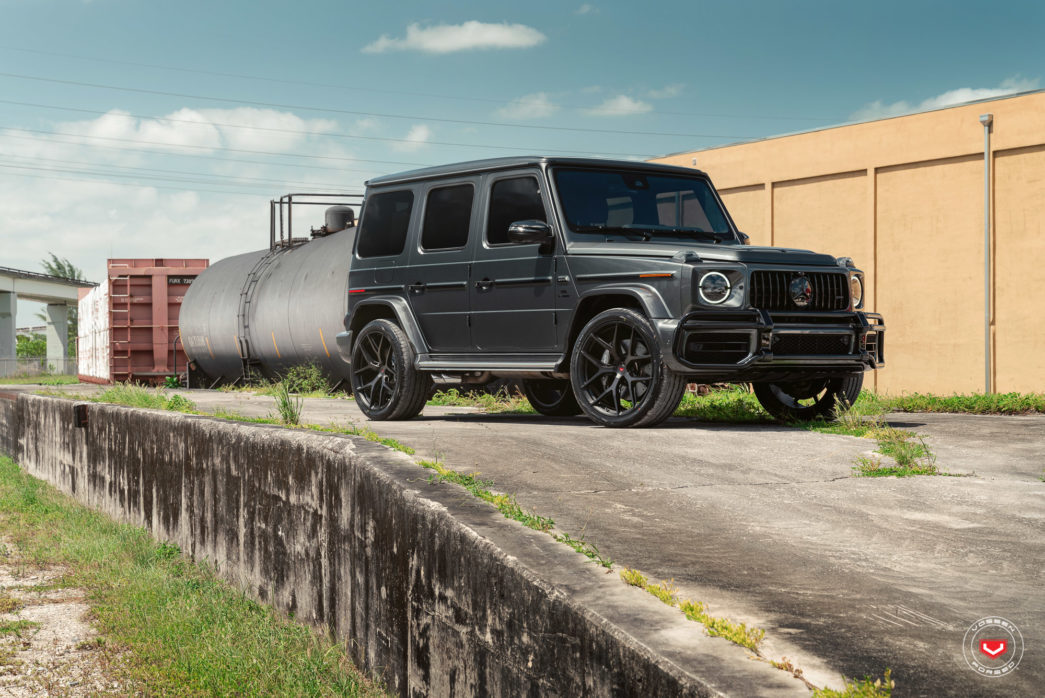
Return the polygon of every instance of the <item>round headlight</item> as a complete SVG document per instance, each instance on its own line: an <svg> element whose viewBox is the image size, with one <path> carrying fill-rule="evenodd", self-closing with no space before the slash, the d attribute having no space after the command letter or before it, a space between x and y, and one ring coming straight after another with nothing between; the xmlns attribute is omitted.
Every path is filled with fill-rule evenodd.
<svg viewBox="0 0 1045 698"><path fill-rule="evenodd" d="M854 275L850 277L852 308L858 308L862 306L863 298L863 283L861 277Z"/></svg>
<svg viewBox="0 0 1045 698"><path fill-rule="evenodd" d="M699 293L701 298L706 302L710 304L719 304L725 301L729 297L731 289L731 285L727 277L723 274L719 272L708 272L701 278L699 286Z"/></svg>

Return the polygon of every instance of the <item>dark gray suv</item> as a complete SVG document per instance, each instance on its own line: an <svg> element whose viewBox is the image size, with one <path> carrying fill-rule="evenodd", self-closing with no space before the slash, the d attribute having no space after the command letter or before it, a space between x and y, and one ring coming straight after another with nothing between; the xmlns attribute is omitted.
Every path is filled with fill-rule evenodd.
<svg viewBox="0 0 1045 698"><path fill-rule="evenodd" d="M837 404L857 399L865 371L883 365L884 324L880 315L863 312L863 278L850 259L792 249L747 246L706 174L696 170L636 162L544 157L518 157L470 162L381 177L369 182L350 269L346 331L338 336L339 351L349 363L357 405L373 420L405 419L418 415L435 384L481 384L504 377L520 380L534 409L545 415L585 414L599 424L613 427L652 426L666 419L678 405L687 383L750 382L762 406L780 419L832 418Z"/></svg>

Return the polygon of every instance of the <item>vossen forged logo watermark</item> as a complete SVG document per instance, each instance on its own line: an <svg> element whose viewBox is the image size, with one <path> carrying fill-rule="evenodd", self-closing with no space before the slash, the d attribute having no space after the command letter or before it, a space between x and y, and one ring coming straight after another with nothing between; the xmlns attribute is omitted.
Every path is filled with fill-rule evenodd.
<svg viewBox="0 0 1045 698"><path fill-rule="evenodd" d="M1018 628L1011 622L1001 617L986 617L978 620L969 627L963 641L963 654L968 665L981 676L990 677L998 677L1007 675L1017 668L1024 652L1023 638Z"/></svg>

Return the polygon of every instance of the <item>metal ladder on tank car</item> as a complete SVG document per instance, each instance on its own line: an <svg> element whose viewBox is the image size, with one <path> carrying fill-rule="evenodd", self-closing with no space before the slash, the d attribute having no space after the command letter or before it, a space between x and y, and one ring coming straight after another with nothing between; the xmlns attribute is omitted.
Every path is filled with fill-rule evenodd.
<svg viewBox="0 0 1045 698"><path fill-rule="evenodd" d="M237 340L242 366L241 376L233 383L248 382L255 373L260 374L261 363L252 353L249 340L250 314L257 286L264 273L277 257L277 251L271 250L257 261L248 274L240 295L238 318L238 333Z"/></svg>

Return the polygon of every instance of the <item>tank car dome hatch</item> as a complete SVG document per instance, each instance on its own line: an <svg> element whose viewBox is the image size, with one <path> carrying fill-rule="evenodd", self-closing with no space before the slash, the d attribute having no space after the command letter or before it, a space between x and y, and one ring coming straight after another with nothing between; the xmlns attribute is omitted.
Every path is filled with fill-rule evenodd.
<svg viewBox="0 0 1045 698"><path fill-rule="evenodd" d="M355 213L352 207L341 205L335 205L327 208L325 212L325 224L320 228L311 230L312 237L320 237L338 232L354 226L355 224Z"/></svg>

